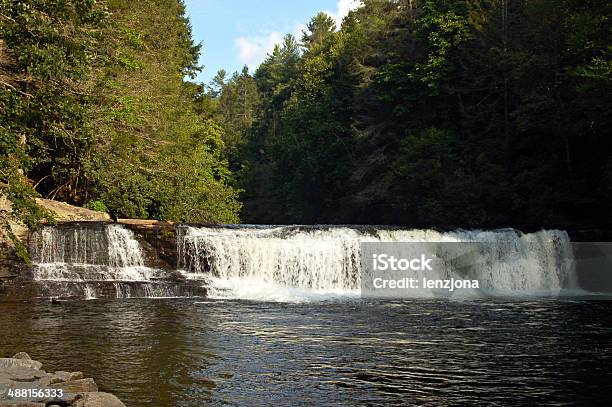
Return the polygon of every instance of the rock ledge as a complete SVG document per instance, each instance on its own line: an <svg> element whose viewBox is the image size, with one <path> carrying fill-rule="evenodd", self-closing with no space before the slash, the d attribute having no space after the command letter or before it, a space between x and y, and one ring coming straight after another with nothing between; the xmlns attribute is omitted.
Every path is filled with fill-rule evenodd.
<svg viewBox="0 0 612 407"><path fill-rule="evenodd" d="M68 221L111 221L111 217L108 213L95 211L89 209L68 204L64 202L41 198L37 198L36 203L40 206L52 212L56 218L56 220L61 222Z"/></svg>
<svg viewBox="0 0 612 407"><path fill-rule="evenodd" d="M40 407L63 406L86 407L126 407L116 396L109 393L100 392L93 378L85 378L81 372L73 372L59 371L52 373L48 373L42 369L42 363L32 360L26 352L20 352L9 358L0 358L0 407L18 406L23 407ZM21 394L25 393L25 397L9 397L9 391L14 394L18 389Z"/></svg>

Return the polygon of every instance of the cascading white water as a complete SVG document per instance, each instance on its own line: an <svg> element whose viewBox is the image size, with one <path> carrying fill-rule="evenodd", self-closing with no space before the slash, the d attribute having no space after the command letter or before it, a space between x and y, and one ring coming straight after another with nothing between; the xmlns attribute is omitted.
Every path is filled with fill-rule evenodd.
<svg viewBox="0 0 612 407"><path fill-rule="evenodd" d="M360 227L300 227L296 226L278 227L200 228L183 226L178 232L179 264L188 277L210 279L209 295L271 300L302 295L295 290L307 290L311 294L359 295L361 273L360 242L483 242L487 249L480 254L477 264L470 273L481 282L482 291L521 294L529 291L555 295L562 289L575 287L571 245L567 233L560 231L542 231L525 235L512 229L493 231L459 231L442 233L431 230L401 230ZM454 277L451 271L439 270L437 277ZM431 290L424 292L420 290L417 295L435 295Z"/></svg>
<svg viewBox="0 0 612 407"><path fill-rule="evenodd" d="M66 223L55 226L47 226L31 235L30 244L30 254L33 261L32 272L36 294L41 297L81 298L88 299L104 298L169 297L201 296L205 293L200 282L184 280L179 274L172 270L147 267L145 251L131 230L122 225L97 223Z"/></svg>
<svg viewBox="0 0 612 407"><path fill-rule="evenodd" d="M135 297L162 297L179 296L182 291L173 281L167 281L168 273L145 266L145 257L141 246L132 231L121 225L111 224L97 224L67 224L56 226L47 226L36 232L31 236L30 253L33 261L32 274L33 280L42 288L43 296L76 297L95 299L101 297L130 298Z"/></svg>
<svg viewBox="0 0 612 407"><path fill-rule="evenodd" d="M145 262L143 253L140 245L130 230L118 225L110 225L105 229L108 245L109 265L114 268L144 267Z"/></svg>
<svg viewBox="0 0 612 407"><path fill-rule="evenodd" d="M95 299L97 298L97 294L95 289L92 284L90 284L86 283L83 288L84 288L84 295L85 299L89 300L91 299Z"/></svg>
<svg viewBox="0 0 612 407"><path fill-rule="evenodd" d="M354 272L360 261L359 254L359 241L357 232L349 229L313 230L308 233L286 234L284 228L257 229L195 228L188 227L185 234L178 236L183 240L182 251L179 255L179 264L195 276L205 277L206 272L223 279L235 277L246 278L257 278L266 281L282 282L290 286L318 289L349 289L358 287L359 283Z"/></svg>
<svg viewBox="0 0 612 407"><path fill-rule="evenodd" d="M452 267L438 269L420 277L439 278L471 278L480 281L479 293L510 295L532 294L541 295L557 295L563 290L576 288L572 250L567 233L560 231L543 231L527 234L512 230L439 232L432 230L404 230L363 226L352 227L332 226L195 227L178 226L177 233L178 266L186 278L206 281L210 297L227 297L266 300L299 300L303 298L359 295L362 291L362 243L412 242L410 250L423 251L426 245L454 242L482 242L486 248L470 256L470 266L459 271ZM32 236L31 253L34 264L32 271L34 280L48 284L53 295L95 298L102 296L125 298L141 296L163 297L176 296L182 289L175 284L176 280L167 281L168 272L146 267L143 251L133 232L121 225L105 224L71 224L43 228ZM424 287L409 294L416 296L440 296L439 292ZM196 293L202 282L191 280L190 285Z"/></svg>
<svg viewBox="0 0 612 407"><path fill-rule="evenodd" d="M154 270L146 267L141 247L131 231L120 225L105 225L101 227L73 227L68 229L47 226L33 235L30 253L34 264L33 275L35 280L68 281L147 281L157 274Z"/></svg>

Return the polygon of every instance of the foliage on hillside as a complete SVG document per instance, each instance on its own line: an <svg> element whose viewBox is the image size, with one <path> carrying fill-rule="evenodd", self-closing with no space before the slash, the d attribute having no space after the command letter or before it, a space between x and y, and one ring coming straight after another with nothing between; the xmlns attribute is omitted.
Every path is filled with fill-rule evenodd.
<svg viewBox="0 0 612 407"><path fill-rule="evenodd" d="M222 72L205 88L185 80L196 73L199 47L193 43L181 0L98 0L0 0L0 180L3 194L12 201L13 217L33 225L42 215L32 200L37 194L109 212L116 216L199 222L235 222L243 201L242 220L258 223L386 223L418 226L463 227L519 226L568 228L610 226L612 220L612 115L611 8L609 0L541 0L366 0L338 26L323 12L311 19L301 39L288 34L253 74L246 69L232 75Z"/></svg>
<svg viewBox="0 0 612 407"><path fill-rule="evenodd" d="M246 221L269 223L382 223L450 227L524 226L529 227L587 227L610 226L612 215L612 119L611 2L603 0L578 1L424 0L365 0L360 8L347 16L338 32L330 18L321 13L313 18L299 44L290 35L274 50L252 76L242 72L208 95L207 107L217 110L226 129L231 129L233 146L241 146L237 165ZM232 95L250 95L231 104L216 103ZM237 121L243 115L250 120Z"/></svg>
<svg viewBox="0 0 612 407"><path fill-rule="evenodd" d="M114 0L24 1L0 0L0 171L3 192L13 203L13 216L32 224L40 215L32 200L36 194L98 209L106 209L118 217L136 217L198 222L237 222L240 205L237 200L237 190L229 186L230 177L221 127L214 121L197 113L193 102L199 88L183 79L195 75L200 48L192 42L190 28L181 0L147 0L132 2Z"/></svg>

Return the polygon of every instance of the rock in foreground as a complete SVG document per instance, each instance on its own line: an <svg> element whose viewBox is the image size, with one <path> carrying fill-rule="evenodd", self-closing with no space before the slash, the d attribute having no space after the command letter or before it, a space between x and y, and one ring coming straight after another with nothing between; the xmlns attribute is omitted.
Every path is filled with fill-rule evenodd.
<svg viewBox="0 0 612 407"><path fill-rule="evenodd" d="M0 358L0 407L17 406L38 407L57 406L92 407L126 407L115 395L98 391L98 387L93 378L84 378L83 373L60 371L48 373L42 369L42 363L32 360L26 352L20 352L9 358Z"/></svg>

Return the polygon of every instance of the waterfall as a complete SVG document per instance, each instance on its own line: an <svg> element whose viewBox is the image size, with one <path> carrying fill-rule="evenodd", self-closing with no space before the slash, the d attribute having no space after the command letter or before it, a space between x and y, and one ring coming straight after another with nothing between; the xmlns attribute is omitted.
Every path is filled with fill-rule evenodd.
<svg viewBox="0 0 612 407"><path fill-rule="evenodd" d="M42 296L74 297L92 299L105 297L122 298L192 296L207 293L210 297L289 301L307 298L324 298L369 295L367 282L373 279L362 261L372 244L396 243L401 257L433 249L444 261L434 271L420 272L419 278L442 279L470 279L479 281L479 286L474 289L450 292L424 286L405 294L410 297L445 297L470 295L519 296L523 295L552 296L564 295L577 288L572 247L566 232L554 230L525 234L512 229L440 232L435 230L409 230L370 226L247 226L197 227L182 225L176 227L177 270L163 270L147 266L148 253L155 250L122 224L73 223L45 227L31 235L32 279L42 287ZM465 256L457 257L445 248L452 243L478 245Z"/></svg>
<svg viewBox="0 0 612 407"><path fill-rule="evenodd" d="M171 297L199 295L201 291L196 284L183 284L184 279L172 271L156 269L146 266L145 255L139 242L132 231L120 224L79 223L47 226L33 233L30 240L30 254L32 261L32 278L37 286L39 296L62 297L92 299L105 297L118 298L147 297Z"/></svg>
<svg viewBox="0 0 612 407"><path fill-rule="evenodd" d="M56 227L48 226L33 234L30 249L33 265L34 280L73 281L147 281L156 275L155 270L145 267L143 254L140 245L131 231L120 225L81 225L69 227Z"/></svg>
<svg viewBox="0 0 612 407"><path fill-rule="evenodd" d="M134 237L133 233L126 228L116 225L109 225L105 230L108 243L109 265L114 268L144 267L144 256L139 243Z"/></svg>
<svg viewBox="0 0 612 407"><path fill-rule="evenodd" d="M361 243L410 242L413 251L421 243L479 242L483 248L474 260L472 267L462 273L480 282L480 293L511 295L531 294L557 295L563 290L575 288L575 281L570 240L565 232L555 230L524 234L515 230L438 232L434 230L402 230L389 228L324 226L312 227L295 226L259 227L213 227L199 228L183 226L177 234L179 253L179 266L188 278L203 278L209 280L211 296L259 299L276 299L286 296L299 296L305 290L311 295L359 295L361 286ZM461 277L451 268L436 271L431 277L444 278ZM433 290L416 290L414 296L438 296Z"/></svg>

